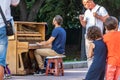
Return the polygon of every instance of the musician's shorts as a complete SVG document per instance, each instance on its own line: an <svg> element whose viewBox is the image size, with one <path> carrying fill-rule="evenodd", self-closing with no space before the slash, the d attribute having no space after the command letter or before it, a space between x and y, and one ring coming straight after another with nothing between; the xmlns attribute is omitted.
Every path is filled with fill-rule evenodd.
<svg viewBox="0 0 120 80"><path fill-rule="evenodd" d="M8 38L6 34L5 26L1 28L0 29L0 65L4 67L6 66L6 55L8 43ZM11 56L12 56L12 55L11 54Z"/></svg>

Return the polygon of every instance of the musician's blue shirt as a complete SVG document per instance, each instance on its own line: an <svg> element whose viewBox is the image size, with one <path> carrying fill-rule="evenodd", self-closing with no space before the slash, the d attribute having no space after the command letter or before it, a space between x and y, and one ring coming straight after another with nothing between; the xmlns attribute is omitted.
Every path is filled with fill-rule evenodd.
<svg viewBox="0 0 120 80"><path fill-rule="evenodd" d="M57 27L53 29L52 34L51 36L56 38L55 39L52 44L52 49L54 50L59 54L63 54L65 52L65 48L66 38L66 31L61 27Z"/></svg>

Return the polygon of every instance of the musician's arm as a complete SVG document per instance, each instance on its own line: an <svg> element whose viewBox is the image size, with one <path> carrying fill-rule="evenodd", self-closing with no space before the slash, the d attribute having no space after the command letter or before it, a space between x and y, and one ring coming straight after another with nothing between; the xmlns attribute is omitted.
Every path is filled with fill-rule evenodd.
<svg viewBox="0 0 120 80"><path fill-rule="evenodd" d="M50 37L47 41L43 41L38 44L43 45L48 45L52 44L53 40L54 42L55 37Z"/></svg>

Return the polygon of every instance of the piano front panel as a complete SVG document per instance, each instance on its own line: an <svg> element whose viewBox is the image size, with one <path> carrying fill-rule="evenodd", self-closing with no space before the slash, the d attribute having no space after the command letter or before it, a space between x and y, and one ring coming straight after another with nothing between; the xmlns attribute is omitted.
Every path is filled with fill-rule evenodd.
<svg viewBox="0 0 120 80"><path fill-rule="evenodd" d="M45 40L45 24L38 24L30 23L32 24L28 23L18 23L16 30L17 28L17 35L16 33L17 37L17 40L20 41L25 42L29 42L30 44L33 43L39 42Z"/></svg>

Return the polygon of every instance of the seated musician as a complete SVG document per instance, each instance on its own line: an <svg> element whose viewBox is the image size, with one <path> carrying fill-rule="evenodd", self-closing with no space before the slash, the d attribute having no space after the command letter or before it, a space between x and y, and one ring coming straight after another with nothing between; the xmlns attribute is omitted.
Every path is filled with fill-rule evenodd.
<svg viewBox="0 0 120 80"><path fill-rule="evenodd" d="M38 74L44 74L45 72L44 66L44 62L42 60L42 56L46 57L49 56L65 56L63 54L65 53L65 49L66 37L66 32L61 26L63 22L63 18L59 15L56 15L53 19L53 25L55 26L52 32L52 34L50 38L46 41L43 41L39 43L36 44L41 45L48 45L52 44L52 48L37 49L35 51L35 57L37 61L39 68L39 70L35 73Z"/></svg>

